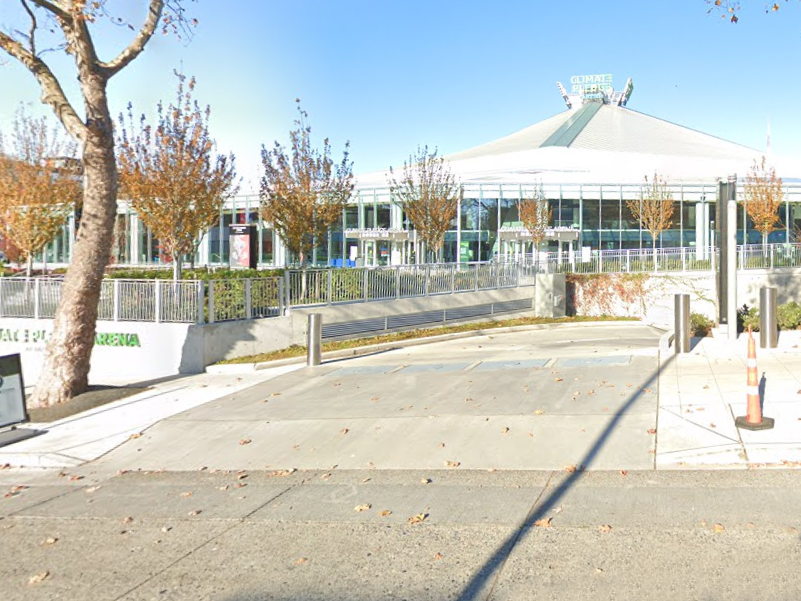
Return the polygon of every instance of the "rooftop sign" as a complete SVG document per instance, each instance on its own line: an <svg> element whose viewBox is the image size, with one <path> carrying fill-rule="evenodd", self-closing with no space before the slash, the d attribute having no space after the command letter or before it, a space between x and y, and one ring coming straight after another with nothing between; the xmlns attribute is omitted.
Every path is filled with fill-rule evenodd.
<svg viewBox="0 0 801 601"><path fill-rule="evenodd" d="M580 106L589 102L601 102L605 104L616 104L620 106L625 106L629 99L633 88L632 79L628 79L622 92L613 90L613 74L588 74L584 75L575 75L570 78L571 87L569 93L561 83L557 82L560 93L568 108L575 106Z"/></svg>
<svg viewBox="0 0 801 601"><path fill-rule="evenodd" d="M611 74L596 74L592 75L575 75L571 77L570 81L572 85L572 93L585 96L588 94L595 94L602 93L607 91L611 93L613 89L612 85L613 77Z"/></svg>

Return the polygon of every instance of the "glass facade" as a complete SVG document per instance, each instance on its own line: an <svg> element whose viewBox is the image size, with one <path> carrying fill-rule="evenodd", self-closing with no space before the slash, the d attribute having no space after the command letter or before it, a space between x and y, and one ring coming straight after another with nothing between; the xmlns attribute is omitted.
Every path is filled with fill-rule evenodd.
<svg viewBox="0 0 801 601"><path fill-rule="evenodd" d="M539 250L621 250L652 247L651 236L633 215L632 206L640 202L641 187L637 184L621 185L593 185L583 184L531 186L516 184L466 184L457 215L445 237L441 258L445 262L487 261L518 252L531 252L531 244L504 240L499 234L505 229L522 227L518 212L518 201L542 192L552 212L551 226L577 229L578 239L570 244L546 239ZM311 261L318 266L382 265L425 261L424 250L410 221L401 208L391 202L389 188L358 190L326 239L319 241ZM228 226L233 223L257 223L259 262L262 266L282 266L288 263L287 253L277 233L260 218L258 196L232 198L220 212L220 219L201 239L194 258L197 265L224 266L229 262ZM671 185L675 205L671 225L658 236L657 247L691 247L711 244L713 240L717 184ZM160 265L168 261L158 241L132 210L121 203L115 227L111 262L118 264ZM785 184L786 200L778 211L780 225L767 237L770 243L801 242L801 184ZM75 219L72 215L60 233L36 259L54 265L69 263L75 231ZM762 237L748 218L745 206L741 202L738 212L738 243L762 243ZM367 238L352 237L345 230L385 230L406 232L401 237Z"/></svg>

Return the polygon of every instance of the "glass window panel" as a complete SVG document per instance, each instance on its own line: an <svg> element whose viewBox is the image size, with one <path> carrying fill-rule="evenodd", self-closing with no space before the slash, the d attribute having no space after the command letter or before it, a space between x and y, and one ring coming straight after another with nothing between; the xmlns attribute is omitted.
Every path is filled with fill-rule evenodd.
<svg viewBox="0 0 801 601"><path fill-rule="evenodd" d="M518 203L517 199L505 198L501 200L501 227L514 227L520 225L518 209Z"/></svg>
<svg viewBox="0 0 801 601"><path fill-rule="evenodd" d="M461 203L461 226L462 230L476 230L479 226L479 200L474 198L472 199L464 199Z"/></svg>
<svg viewBox="0 0 801 601"><path fill-rule="evenodd" d="M377 204L376 221L376 227L381 228L390 228L390 208L388 204Z"/></svg>

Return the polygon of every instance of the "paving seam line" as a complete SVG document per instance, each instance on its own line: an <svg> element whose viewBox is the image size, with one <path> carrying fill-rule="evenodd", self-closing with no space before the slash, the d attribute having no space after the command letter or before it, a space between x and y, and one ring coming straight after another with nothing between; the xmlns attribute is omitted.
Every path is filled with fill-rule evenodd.
<svg viewBox="0 0 801 601"><path fill-rule="evenodd" d="M168 564L142 581L123 593L115 597L114 601L119 601L132 593L139 588L148 583L182 561L201 549L242 524L257 511L265 507L296 487L303 484L306 480L301 480L300 482L291 485L267 501L244 516L238 519L229 527L191 549L186 553Z"/></svg>
<svg viewBox="0 0 801 601"><path fill-rule="evenodd" d="M496 587L504 570L509 557L516 546L524 531L529 529L528 523L535 513L536 509L554 477L555 472L551 471L539 494L529 509L521 524L518 527L517 532L513 539L509 544L508 549L498 567L489 590L484 601L489 601L492 597Z"/></svg>

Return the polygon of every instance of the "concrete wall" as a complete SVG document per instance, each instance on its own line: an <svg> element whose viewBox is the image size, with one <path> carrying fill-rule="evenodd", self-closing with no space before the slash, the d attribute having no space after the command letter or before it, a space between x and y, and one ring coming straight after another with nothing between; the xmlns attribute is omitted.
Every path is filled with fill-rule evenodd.
<svg viewBox="0 0 801 601"><path fill-rule="evenodd" d="M717 316L716 276L711 273L691 273L638 274L634 277L611 274L585 279L586 284L570 286L569 294L574 313L582 315L598 315L607 314L642 318L648 322L672 327L674 294L690 294L691 312L703 314L716 322ZM801 269L784 269L780 271L758 270L739 271L737 275L737 305L758 306L759 289L764 286L777 287L777 302L781 304L791 301L801 302Z"/></svg>
<svg viewBox="0 0 801 601"><path fill-rule="evenodd" d="M91 359L90 382L117 382L129 380L143 380L183 373L196 373L203 370L202 357L191 345L187 346L187 334L191 326L186 324L98 321L96 342ZM52 332L53 321L15 318L3 318L0 322L0 355L20 353L25 384L30 385L37 381L41 372L46 344Z"/></svg>
<svg viewBox="0 0 801 601"><path fill-rule="evenodd" d="M322 313L324 323L336 323L368 318L531 298L534 291L532 287L441 295L429 297L366 303L355 303L292 309L288 316L260 319L223 322L205 325L98 321L98 339L91 358L90 382L101 383L150 379L183 373L201 373L208 365L224 360L274 351L296 344L305 345L308 313ZM0 322L0 355L21 352L25 382L29 385L37 381L41 371L46 343L52 329L52 320L17 319L3 318Z"/></svg>
<svg viewBox="0 0 801 601"><path fill-rule="evenodd" d="M533 299L535 288L531 286L496 290L457 293L366 303L350 303L302 308L293 308L290 315L295 318L292 324L293 332L293 340L297 340L296 344L305 344L305 336L308 313L322 313L323 324L330 324L395 315L400 315L449 308L454 308L523 299Z"/></svg>

